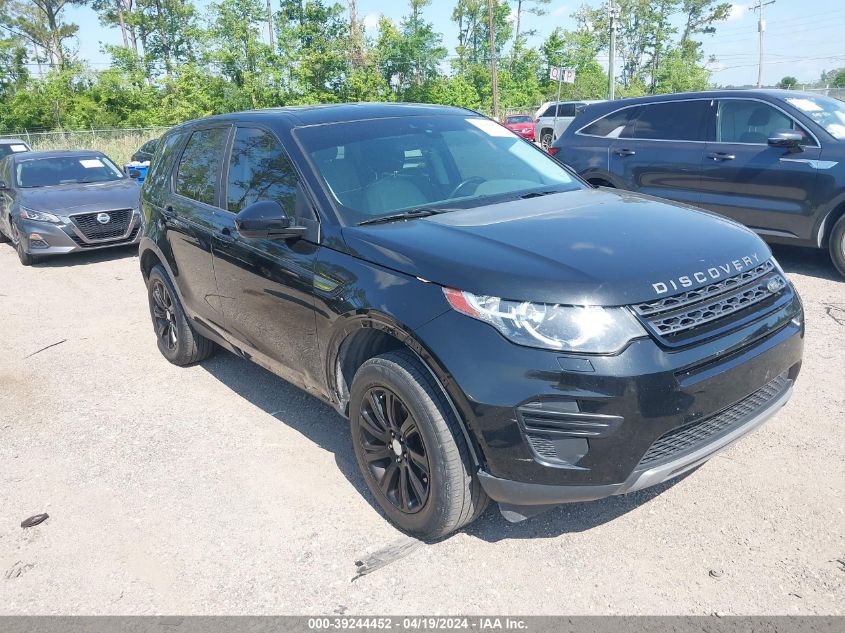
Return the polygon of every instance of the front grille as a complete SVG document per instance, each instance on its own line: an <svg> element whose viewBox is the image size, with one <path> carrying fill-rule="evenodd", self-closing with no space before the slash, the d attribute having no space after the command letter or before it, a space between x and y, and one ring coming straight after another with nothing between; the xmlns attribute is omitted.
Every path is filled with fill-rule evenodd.
<svg viewBox="0 0 845 633"><path fill-rule="evenodd" d="M140 226L136 226L128 237L124 238L121 237L117 239L100 242L91 243L83 241L77 234L70 234L69 237L79 246L83 248L96 248L108 246L116 246L133 242L136 238L140 230Z"/></svg>
<svg viewBox="0 0 845 633"><path fill-rule="evenodd" d="M640 461L639 467L649 466L655 463L666 461L680 454L694 449L708 442L717 436L742 425L782 394L791 384L786 371L771 382L722 412L712 417L671 430L655 441Z"/></svg>
<svg viewBox="0 0 845 633"><path fill-rule="evenodd" d="M776 269L770 260L751 270L695 290L649 302L632 305L634 310L657 336L669 338L700 327L706 324L714 323L740 312L778 294L789 285Z"/></svg>
<svg viewBox="0 0 845 633"><path fill-rule="evenodd" d="M104 212L95 212L71 216L72 220L82 233L87 240L94 241L116 239L124 236L129 226L133 213L132 209L123 209ZM101 213L107 213L110 217L109 222L103 224L98 221L97 216Z"/></svg>

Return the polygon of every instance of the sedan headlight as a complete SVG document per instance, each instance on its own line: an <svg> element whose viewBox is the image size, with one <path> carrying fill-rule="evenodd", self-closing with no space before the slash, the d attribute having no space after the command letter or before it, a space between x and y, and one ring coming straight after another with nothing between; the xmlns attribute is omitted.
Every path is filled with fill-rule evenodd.
<svg viewBox="0 0 845 633"><path fill-rule="evenodd" d="M610 308L594 306L574 306L505 300L497 297L475 295L468 292L450 288L442 288L451 307L461 313L488 323L494 327L508 339L516 344L562 351L609 354L621 351L630 341L648 335L633 315L626 308Z"/></svg>
<svg viewBox="0 0 845 633"><path fill-rule="evenodd" d="M21 219L33 220L36 221L54 223L60 223L61 221L57 215L41 211L38 211L24 207L20 207L19 211L19 215Z"/></svg>

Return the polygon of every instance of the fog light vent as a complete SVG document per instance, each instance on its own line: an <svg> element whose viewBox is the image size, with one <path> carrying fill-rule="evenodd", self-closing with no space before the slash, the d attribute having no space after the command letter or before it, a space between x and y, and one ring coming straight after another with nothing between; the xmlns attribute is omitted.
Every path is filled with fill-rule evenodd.
<svg viewBox="0 0 845 633"><path fill-rule="evenodd" d="M623 423L623 418L619 416L579 412L577 403L572 401L550 401L546 400L527 403L517 408L518 417L525 431L531 433L559 437L601 438L611 435Z"/></svg>
<svg viewBox="0 0 845 633"><path fill-rule="evenodd" d="M29 244L31 248L48 248L49 244L43 238L40 234L36 233L32 233L28 235L29 239Z"/></svg>

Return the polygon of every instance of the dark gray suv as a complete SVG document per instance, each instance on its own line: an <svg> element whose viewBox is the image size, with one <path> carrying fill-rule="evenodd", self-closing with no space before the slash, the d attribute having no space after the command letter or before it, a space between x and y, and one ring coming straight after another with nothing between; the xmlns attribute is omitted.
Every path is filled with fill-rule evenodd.
<svg viewBox="0 0 845 633"><path fill-rule="evenodd" d="M549 151L593 184L627 189L703 207L739 221L769 241L829 249L836 268L845 276L845 102L814 94L776 90L731 90L654 96L600 103L585 108Z"/></svg>

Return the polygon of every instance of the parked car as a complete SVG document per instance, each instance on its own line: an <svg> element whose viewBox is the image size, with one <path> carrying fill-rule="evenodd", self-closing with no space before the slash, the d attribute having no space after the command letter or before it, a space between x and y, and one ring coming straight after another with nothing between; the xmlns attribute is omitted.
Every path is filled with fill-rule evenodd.
<svg viewBox="0 0 845 633"><path fill-rule="evenodd" d="M16 138L12 139L0 139L0 159L13 153L19 153L31 151L31 147L24 141Z"/></svg>
<svg viewBox="0 0 845 633"><path fill-rule="evenodd" d="M139 211L140 185L124 175L118 166L101 152L85 151L40 151L11 154L0 160L0 242L12 242L23 265L30 265L42 257L135 243L140 239L141 219Z"/></svg>
<svg viewBox="0 0 845 633"><path fill-rule="evenodd" d="M508 115L503 122L504 126L519 135L528 140L533 141L535 137L534 132L534 121L529 115L523 114Z"/></svg>
<svg viewBox="0 0 845 633"><path fill-rule="evenodd" d="M159 138L154 138L144 143L136 152L132 154L131 159L132 162L146 162L151 161L156 149Z"/></svg>
<svg viewBox="0 0 845 633"><path fill-rule="evenodd" d="M653 96L588 106L552 148L557 158L594 184L631 190L703 207L745 224L768 241L829 249L834 265L845 276L845 103L828 97L792 91L772 90L732 90Z"/></svg>
<svg viewBox="0 0 845 633"><path fill-rule="evenodd" d="M554 141L560 137L574 119L577 113L587 105L601 102L593 100L580 100L578 101L563 101L550 104L537 118L534 125L534 135L544 149L551 147Z"/></svg>
<svg viewBox="0 0 845 633"><path fill-rule="evenodd" d="M222 115L182 124L166 133L141 195L146 230L140 245L140 262L159 351L175 365L189 365L207 358L217 345L267 368L329 403L349 419L353 449L365 481L383 512L401 529L426 539L445 535L474 520L492 498L511 521L553 506L639 490L687 472L763 422L788 400L801 365L804 327L800 299L764 243L752 232L731 221L638 194L591 188L542 151L493 121L461 108L404 104L357 104L275 109Z"/></svg>

